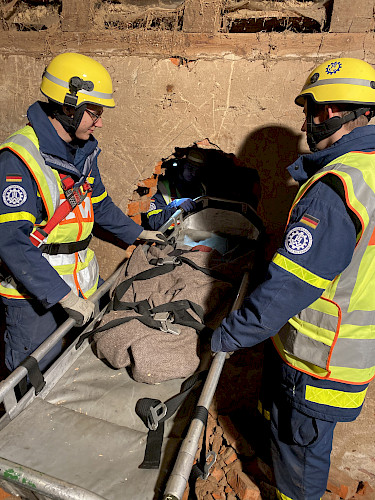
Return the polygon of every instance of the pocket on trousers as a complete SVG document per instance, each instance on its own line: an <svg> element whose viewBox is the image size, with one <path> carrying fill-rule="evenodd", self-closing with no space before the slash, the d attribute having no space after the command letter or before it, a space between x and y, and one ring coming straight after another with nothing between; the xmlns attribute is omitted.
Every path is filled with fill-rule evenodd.
<svg viewBox="0 0 375 500"><path fill-rule="evenodd" d="M11 350L14 350L25 353L25 355L27 355L31 353L31 352L36 349L32 349L32 342L28 339L18 335L12 334L11 334L7 331L5 334L5 341L8 345Z"/></svg>
<svg viewBox="0 0 375 500"><path fill-rule="evenodd" d="M6 329L4 339L10 349L18 351L26 354L27 356L31 351L32 347L32 343L30 338L22 334L22 332L25 326L24 323L24 316L22 307L8 307L6 311Z"/></svg>
<svg viewBox="0 0 375 500"><path fill-rule="evenodd" d="M294 443L300 446L307 446L313 443L317 439L318 435L318 429L316 421L314 417L307 416L295 409L292 409L291 414L291 419L290 421L292 438Z"/></svg>

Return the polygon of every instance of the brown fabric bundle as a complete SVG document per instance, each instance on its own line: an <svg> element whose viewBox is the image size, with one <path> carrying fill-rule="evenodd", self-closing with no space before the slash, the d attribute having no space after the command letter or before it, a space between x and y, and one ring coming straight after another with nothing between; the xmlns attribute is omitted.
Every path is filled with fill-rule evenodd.
<svg viewBox="0 0 375 500"><path fill-rule="evenodd" d="M114 368L130 367L133 378L137 381L153 384L170 379L189 377L197 368L200 361L198 335L193 327L177 325L181 333L177 335L152 328L135 319L96 334L95 338L98 357L107 359ZM120 299L124 302L136 302L147 300L151 308L164 304L187 299L202 307L205 316L204 323L214 329L227 314L233 299L234 288L231 283L210 276L186 263L182 263L169 272L143 281L133 281L130 287ZM145 254L146 247L138 246L124 267L124 272L111 290L112 298L118 286L126 279L133 277L146 270L156 268L150 261L157 259L170 259L174 247L168 246L163 249L156 246L150 246ZM222 257L215 249L209 252L191 251L182 254L200 268L215 270L232 278L235 270L241 275L241 268L245 261L224 265ZM116 310L105 315L100 326L119 318L133 318L140 315L131 310ZM199 322L199 316L189 308L188 313Z"/></svg>

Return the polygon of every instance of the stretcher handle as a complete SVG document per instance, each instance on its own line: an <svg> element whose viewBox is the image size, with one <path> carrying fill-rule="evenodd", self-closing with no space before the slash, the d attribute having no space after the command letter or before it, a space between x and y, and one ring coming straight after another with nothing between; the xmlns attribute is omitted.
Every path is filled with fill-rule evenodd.
<svg viewBox="0 0 375 500"><path fill-rule="evenodd" d="M182 444L173 469L167 483L163 498L163 500L181 500L183 496L192 468L198 448L200 436L204 428L204 424L200 418L193 418L186 436ZM196 407L204 407L208 411L210 407L228 353L224 352L217 352L212 361L207 377ZM231 311L239 309L247 293L249 282L249 272L245 272Z"/></svg>
<svg viewBox="0 0 375 500"><path fill-rule="evenodd" d="M31 355L39 362L75 325L76 321L72 318L68 318L65 322L56 329ZM23 366L19 366L4 380L0 382L0 401L3 401L5 396L9 390L13 388L28 374L27 369ZM97 305L99 301L116 281L122 270L121 267L113 273L96 291L88 300ZM95 316L86 327L82 333L85 333L93 328L101 312L96 312Z"/></svg>
<svg viewBox="0 0 375 500"><path fill-rule="evenodd" d="M105 500L103 497L83 488L53 477L30 468L0 457L0 477L3 477L5 481L20 487L21 491L23 485L32 485L31 491L43 494L50 499L61 500Z"/></svg>

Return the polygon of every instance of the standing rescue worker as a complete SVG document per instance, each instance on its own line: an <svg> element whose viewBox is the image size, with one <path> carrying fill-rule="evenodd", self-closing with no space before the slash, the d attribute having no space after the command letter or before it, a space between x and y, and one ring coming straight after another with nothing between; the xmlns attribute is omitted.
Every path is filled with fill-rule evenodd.
<svg viewBox="0 0 375 500"><path fill-rule="evenodd" d="M176 164L168 168L165 175L159 178L157 191L150 203L150 208L147 214L148 221L151 228L156 230L162 226L172 215L177 209L181 209L186 212L194 211L196 204L193 199L205 194L205 188L202 182L202 170L206 164L206 160L204 152L198 148L192 148L184 159L180 160L176 160Z"/></svg>
<svg viewBox="0 0 375 500"><path fill-rule="evenodd" d="M375 126L366 126L375 113L375 69L360 59L339 58L327 61L312 71L295 102L304 109L305 119L302 129L306 134L312 154L302 156L287 169L300 186L288 218L283 244L272 258L264 281L245 299L241 308L231 313L213 333L211 350L228 352L255 345L272 336L273 344L267 345L259 410L270 423L272 459L279 499L287 500L319 500L325 492L328 477L334 428L338 421L345 422L355 420L361 411L368 385L375 373Z"/></svg>
<svg viewBox="0 0 375 500"><path fill-rule="evenodd" d="M80 325L86 323L93 315L94 305L86 300L98 287L99 271L94 252L88 248L94 221L128 244L132 244L137 238L160 241L160 237L154 231L146 231L127 216L113 203L102 182L97 164L99 149L93 134L96 128L102 128L103 107L113 108L115 104L112 95L112 81L106 69L95 60L80 54L64 53L54 58L44 71L40 89L48 101L32 103L27 113L29 123L9 137L0 147L0 260L0 294L6 313L5 349L6 365L11 371L43 342L69 314ZM59 344L42 362L42 369L62 350Z"/></svg>

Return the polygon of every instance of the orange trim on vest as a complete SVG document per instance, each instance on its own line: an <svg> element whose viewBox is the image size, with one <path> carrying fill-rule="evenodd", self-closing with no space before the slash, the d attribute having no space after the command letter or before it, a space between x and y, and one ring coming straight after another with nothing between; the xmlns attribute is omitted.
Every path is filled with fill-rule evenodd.
<svg viewBox="0 0 375 500"><path fill-rule="evenodd" d="M30 166L26 161L24 157L23 157L16 151L11 148L12 147L7 146L7 147L3 149L9 149L21 159L23 163L27 165L29 171L32 175L38 187L38 189L39 193L43 200L44 205L47 212L47 217L49 221L53 214L50 214L48 210L48 206L46 202L46 200L40 185L36 176L35 176L33 171Z"/></svg>
<svg viewBox="0 0 375 500"><path fill-rule="evenodd" d="M337 306L338 310L338 319L337 326L334 339L333 339L329 355L327 361L326 369L329 373L328 376L332 373L329 369L330 362L332 355L333 350L338 338L339 334L340 326L341 326L342 314L340 306L334 301L332 300L321 296L320 298Z"/></svg>
<svg viewBox="0 0 375 500"><path fill-rule="evenodd" d="M375 227L374 230L371 236L369 241L368 246L374 246L375 244Z"/></svg>
<svg viewBox="0 0 375 500"><path fill-rule="evenodd" d="M340 174L334 171L330 171L323 174L323 175L311 182L301 194L298 199L296 199L291 208L289 212L286 227L289 223L290 218L293 210L296 205L305 194L310 187L316 182L323 178L325 175L330 174L336 175L342 182L345 192L345 197L348 208L357 216L360 221L362 227L361 236L357 241L356 246L357 246L362 237L364 226L364 222L361 216L352 206L349 201L346 183L345 183L344 179L340 176ZM374 152L370 154L375 154Z"/></svg>
<svg viewBox="0 0 375 500"><path fill-rule="evenodd" d="M290 363L284 359L277 347L273 339L271 339L276 350L279 355L282 359L282 361L286 363L287 365L296 370L301 372L314 377L315 378L323 380L324 379L328 379L328 377L330 381L333 381L348 384L347 380L338 379L334 378L329 378L329 373L325 376L320 376L315 374L311 375L311 373L306 370L301 369L294 366ZM367 381L359 382L350 382L351 385L363 385L371 382L375 377L375 375Z"/></svg>

